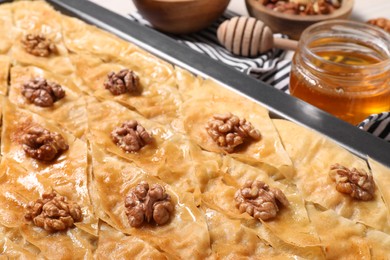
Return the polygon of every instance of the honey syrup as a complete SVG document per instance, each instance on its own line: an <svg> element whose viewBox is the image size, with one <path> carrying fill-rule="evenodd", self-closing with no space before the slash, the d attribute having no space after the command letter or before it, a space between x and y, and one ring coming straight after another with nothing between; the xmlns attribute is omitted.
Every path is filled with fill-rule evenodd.
<svg viewBox="0 0 390 260"><path fill-rule="evenodd" d="M363 70L366 65L378 64L382 61L377 57L368 53L355 51L339 50L326 50L315 52L316 55L330 62L321 62L321 59L314 60L313 64L325 73L318 77L310 77L293 68L290 75L290 93L295 96L312 104L323 110L328 112L344 120L353 124L357 124L362 121L371 114L378 113L390 110L390 80L388 71L384 71L372 77L354 77L354 74L350 66L342 66L345 65L350 65L358 67ZM342 80L336 75L347 75L350 73L350 81Z"/></svg>

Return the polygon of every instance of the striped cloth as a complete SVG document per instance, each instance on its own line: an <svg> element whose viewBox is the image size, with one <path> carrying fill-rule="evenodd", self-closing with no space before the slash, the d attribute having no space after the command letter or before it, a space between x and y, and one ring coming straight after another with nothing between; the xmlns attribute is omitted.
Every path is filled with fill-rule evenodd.
<svg viewBox="0 0 390 260"><path fill-rule="evenodd" d="M383 112L385 113L375 114L370 116L358 125L359 128L371 133L376 136L380 137L388 142L390 142L390 112Z"/></svg>
<svg viewBox="0 0 390 260"><path fill-rule="evenodd" d="M216 35L217 27L224 21L238 15L230 11L226 11L217 21L207 28L199 32L187 35L178 35L167 34L172 38L196 51L235 68L240 71L266 83L286 93L289 93L289 76L291 65L291 60L284 57L287 52L277 49L271 50L255 58L251 58L236 56L220 45ZM390 142L390 112L384 112L384 113L372 115L359 124L358 127L375 135ZM150 27L150 23L144 19L138 12L129 14L128 18L141 24ZM281 37L285 38L286 36L279 34L274 34L275 37Z"/></svg>

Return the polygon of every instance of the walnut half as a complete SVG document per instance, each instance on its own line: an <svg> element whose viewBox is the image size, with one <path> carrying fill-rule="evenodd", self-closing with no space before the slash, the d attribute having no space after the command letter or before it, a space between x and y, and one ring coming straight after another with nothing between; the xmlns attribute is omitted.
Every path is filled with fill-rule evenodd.
<svg viewBox="0 0 390 260"><path fill-rule="evenodd" d="M120 127L116 127L111 133L111 137L114 143L125 151L128 152L136 152L138 151L147 144L151 143L153 139L152 139L151 135L147 132L143 126L139 124L136 120L130 120L123 123Z"/></svg>
<svg viewBox="0 0 390 260"><path fill-rule="evenodd" d="M23 44L26 51L31 54L35 56L43 57L47 57L51 55L52 54L57 54L58 52L56 47L54 43L52 43L49 39L48 40L44 34L27 34L22 40L22 44Z"/></svg>
<svg viewBox="0 0 390 260"><path fill-rule="evenodd" d="M41 199L34 201L29 202L26 207L25 219L33 222L37 226L51 232L59 231L63 231L73 226L75 222L80 222L83 218L81 209L79 205L73 202L67 200L67 197L61 196L54 192L49 193L44 193Z"/></svg>
<svg viewBox="0 0 390 260"><path fill-rule="evenodd" d="M382 18L371 19L367 21L367 23L378 27L381 28L389 33L390 33L390 19L385 18L381 17Z"/></svg>
<svg viewBox="0 0 390 260"><path fill-rule="evenodd" d="M174 207L171 201L170 195L166 193L164 187L158 184L153 184L150 188L148 183L142 180L135 188L131 189L125 199L126 214L128 218L129 222L132 227L140 227L146 220L149 224L152 220L159 225L163 225L167 223L170 219L171 214L173 213Z"/></svg>
<svg viewBox="0 0 390 260"><path fill-rule="evenodd" d="M65 92L62 87L62 86L56 83L47 81L46 79L37 77L28 81L23 84L22 89L22 95L25 96L28 101L38 106L44 107L48 107L53 106L55 102L61 99L65 96Z"/></svg>
<svg viewBox="0 0 390 260"><path fill-rule="evenodd" d="M259 181L247 181L242 189L239 189L235 194L235 199L237 207L241 213L247 212L247 213L255 218L263 220L263 221L271 219L275 217L279 211L278 202L286 207L290 204L283 192L279 189L270 187L263 182Z"/></svg>
<svg viewBox="0 0 390 260"><path fill-rule="evenodd" d="M348 194L353 198L360 200L366 201L370 200L374 198L375 186L373 176L369 173L362 169L358 170L355 168L349 169L339 164L333 164L330 169L329 175L332 180L336 182L336 190L341 193Z"/></svg>
<svg viewBox="0 0 390 260"><path fill-rule="evenodd" d="M299 15L303 16L308 15L325 15L333 13L337 9L341 8L342 0L263 0L259 2L269 9L286 14Z"/></svg>
<svg viewBox="0 0 390 260"><path fill-rule="evenodd" d="M125 93L129 93L136 94L140 92L140 88L139 77L132 71L128 69L123 69L118 72L119 73L111 72L107 75L107 79L104 84L105 88L109 90L113 95L120 95Z"/></svg>
<svg viewBox="0 0 390 260"><path fill-rule="evenodd" d="M27 133L23 135L22 139L22 143L23 148L27 155L31 156L33 158L44 161L51 161L55 159L58 155L65 151L69 149L69 147L64 138L58 133L50 131L41 127L36 126L29 129Z"/></svg>
<svg viewBox="0 0 390 260"><path fill-rule="evenodd" d="M244 119L241 119L234 115L230 113L224 114L214 114L212 119L209 120L206 126L206 130L213 140L224 150L229 153L233 152L236 147L244 142L249 139L259 140L261 136L260 132L252 126L252 124Z"/></svg>

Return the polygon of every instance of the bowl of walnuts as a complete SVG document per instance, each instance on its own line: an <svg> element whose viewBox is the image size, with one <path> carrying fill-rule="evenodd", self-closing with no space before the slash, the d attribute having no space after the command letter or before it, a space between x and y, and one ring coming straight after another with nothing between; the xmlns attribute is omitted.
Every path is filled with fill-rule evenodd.
<svg viewBox="0 0 390 260"><path fill-rule="evenodd" d="M317 22L334 19L347 19L352 11L354 0L245 0L248 11L250 15L262 21L269 26L272 31L276 33L282 33L287 35L292 39L298 40L301 34L305 28Z"/></svg>

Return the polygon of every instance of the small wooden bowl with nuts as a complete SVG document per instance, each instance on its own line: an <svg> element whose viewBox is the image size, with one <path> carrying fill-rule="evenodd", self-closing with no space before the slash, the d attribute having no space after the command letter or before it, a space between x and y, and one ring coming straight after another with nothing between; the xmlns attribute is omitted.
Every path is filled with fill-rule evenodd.
<svg viewBox="0 0 390 260"><path fill-rule="evenodd" d="M264 22L275 33L282 33L288 35L291 39L298 40L303 30L312 24L322 21L334 19L347 19L351 12L354 4L354 0L245 0L248 11L250 15Z"/></svg>

